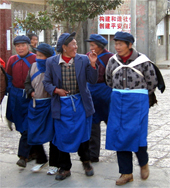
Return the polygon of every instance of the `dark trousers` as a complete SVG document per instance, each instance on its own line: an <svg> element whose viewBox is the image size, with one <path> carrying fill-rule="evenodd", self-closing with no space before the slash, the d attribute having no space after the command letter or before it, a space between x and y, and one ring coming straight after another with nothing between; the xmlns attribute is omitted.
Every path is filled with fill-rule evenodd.
<svg viewBox="0 0 170 188"><path fill-rule="evenodd" d="M23 131L25 132L21 133L21 137L20 138L18 152L18 156L21 157L21 156L28 159L30 152L30 151L32 147L32 146L27 143L27 131Z"/></svg>
<svg viewBox="0 0 170 188"><path fill-rule="evenodd" d="M90 158L99 158L100 152L100 144L101 134L101 130L100 123L96 124L92 124L91 135L89 142Z"/></svg>
<svg viewBox="0 0 170 188"><path fill-rule="evenodd" d="M56 167L61 168L65 170L70 170L72 166L71 160L70 158L70 154L65 152L59 151L58 166ZM78 150L78 154L80 157L80 159L83 163L84 161L88 161L90 160L89 145L89 141L87 141L85 142L80 144L80 146Z"/></svg>
<svg viewBox="0 0 170 188"><path fill-rule="evenodd" d="M101 129L100 124L101 122L97 124L92 124L91 135L89 142L90 158L99 158L100 154L100 150L101 134ZM107 124L107 121L105 121L105 124Z"/></svg>
<svg viewBox="0 0 170 188"><path fill-rule="evenodd" d="M49 144L49 166L53 166L57 167L58 165L58 161L59 151L57 147L50 142ZM34 145L33 148L34 146L34 150L37 157L36 159L36 163L39 164L46 163L48 160L47 161L47 156L44 149L43 145Z"/></svg>
<svg viewBox="0 0 170 188"><path fill-rule="evenodd" d="M49 153L49 166L53 166L58 167L59 166L58 162L59 158L59 151L57 147L53 144L51 143L53 142L50 142Z"/></svg>
<svg viewBox="0 0 170 188"><path fill-rule="evenodd" d="M36 154L36 163L39 164L46 163L48 161L47 156L44 149L43 145L34 145L32 146L33 150L32 152L35 154ZM52 144L52 140L49 144L49 166L53 166L57 167L58 165L58 160L59 152L58 148L54 145Z"/></svg>
<svg viewBox="0 0 170 188"><path fill-rule="evenodd" d="M117 156L119 168L119 173L124 174L131 174L133 171L132 152L130 151L117 151ZM139 148L138 152L135 152L136 155L139 163L140 168L141 167L147 164L148 162L148 158L147 147L139 147Z"/></svg>
<svg viewBox="0 0 170 188"><path fill-rule="evenodd" d="M48 160L47 161L47 156L44 149L43 145L33 145L36 156L36 163L38 164L42 164L47 162Z"/></svg>

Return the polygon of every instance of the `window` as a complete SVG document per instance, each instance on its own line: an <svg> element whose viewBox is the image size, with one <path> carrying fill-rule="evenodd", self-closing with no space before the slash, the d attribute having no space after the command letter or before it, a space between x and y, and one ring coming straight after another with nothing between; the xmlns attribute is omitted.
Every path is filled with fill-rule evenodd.
<svg viewBox="0 0 170 188"><path fill-rule="evenodd" d="M158 36L157 40L158 42L158 46L164 45L163 44L163 36Z"/></svg>

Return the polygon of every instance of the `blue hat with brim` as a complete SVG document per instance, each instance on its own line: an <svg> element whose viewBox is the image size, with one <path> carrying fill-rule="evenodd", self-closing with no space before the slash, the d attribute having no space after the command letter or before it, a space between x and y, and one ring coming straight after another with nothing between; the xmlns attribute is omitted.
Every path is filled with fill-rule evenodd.
<svg viewBox="0 0 170 188"><path fill-rule="evenodd" d="M57 43L57 52L62 52L62 46L66 41L69 37L74 37L76 34L76 32L72 32L74 33L69 34L71 33L64 33L61 35L60 36Z"/></svg>
<svg viewBox="0 0 170 188"><path fill-rule="evenodd" d="M133 44L135 40L134 39L133 35L129 33L121 31L120 32L116 32L116 33L113 39L114 40L126 41L132 43Z"/></svg>
<svg viewBox="0 0 170 188"><path fill-rule="evenodd" d="M89 38L89 39L84 40L87 42L98 42L104 45L105 47L108 43L108 41L102 36L98 34L91 34Z"/></svg>
<svg viewBox="0 0 170 188"><path fill-rule="evenodd" d="M41 43L35 50L41 52L42 53L47 57L53 56L54 50L53 49L49 44L45 43Z"/></svg>
<svg viewBox="0 0 170 188"><path fill-rule="evenodd" d="M14 45L20 43L26 43L30 44L30 40L29 37L28 37L24 35L20 36L16 36L18 37L14 38L13 43Z"/></svg>

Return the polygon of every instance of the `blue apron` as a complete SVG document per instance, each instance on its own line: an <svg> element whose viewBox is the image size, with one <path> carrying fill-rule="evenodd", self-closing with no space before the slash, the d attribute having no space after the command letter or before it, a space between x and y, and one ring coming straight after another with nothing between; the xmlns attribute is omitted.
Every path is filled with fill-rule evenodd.
<svg viewBox="0 0 170 188"><path fill-rule="evenodd" d="M7 90L9 93L7 107L6 115L7 119L14 123L15 123L16 129L18 131L21 133L22 133L27 130L27 119L28 107L30 99L27 99L26 97L25 90L18 88L14 87L12 84L12 76L11 76L7 74L9 79L8 82L8 90ZM11 65L13 69L13 67L18 61L23 60L30 69L30 67L31 65L26 58L33 55L33 53L30 53L24 57L20 57L18 54L18 60Z"/></svg>
<svg viewBox="0 0 170 188"><path fill-rule="evenodd" d="M53 144L57 146L59 150L69 153L72 152L77 152L79 148L80 144L90 139L91 131L92 120L92 116L88 117L86 117L86 115L82 101L80 94L76 94L74 95L67 96L63 97L60 97L61 107L61 118L59 119L54 119L55 133L53 140Z"/></svg>
<svg viewBox="0 0 170 188"><path fill-rule="evenodd" d="M29 145L40 145L53 140L54 132L53 119L51 113L51 98L47 98L45 99L36 99L36 105L37 106L33 107L33 100L30 101L28 109L28 138L27 140Z"/></svg>
<svg viewBox="0 0 170 188"><path fill-rule="evenodd" d="M137 152L139 147L142 147L147 146L147 139L148 119L149 107L148 94L148 90L144 89L138 89L130 90L126 89L122 90L113 89L111 96L110 112L109 115L106 134L106 149L110 150L121 151L130 151Z"/></svg>
<svg viewBox="0 0 170 188"><path fill-rule="evenodd" d="M16 130L22 133L27 130L28 125L27 121L28 107L30 100L31 99L26 98L26 95L25 90L17 88L13 86L12 86L8 97L8 101L6 115L7 119L14 123L15 123Z"/></svg>
<svg viewBox="0 0 170 188"><path fill-rule="evenodd" d="M102 83L92 84L88 83L88 87L91 93L92 99L94 104L95 112L93 115L93 124L96 124L102 121L107 121L109 113L110 97L112 90L112 88L111 88L104 83Z"/></svg>
<svg viewBox="0 0 170 188"><path fill-rule="evenodd" d="M102 83L92 84L88 83L88 87L91 93L92 99L94 104L95 112L93 115L93 124L97 124L101 122L102 121L107 121L109 113L110 97L112 90L109 86L106 85L106 83ZM110 54L110 52L104 52L106 53L99 54L97 57L100 63L106 68L106 66L103 61L99 58L107 54Z"/></svg>

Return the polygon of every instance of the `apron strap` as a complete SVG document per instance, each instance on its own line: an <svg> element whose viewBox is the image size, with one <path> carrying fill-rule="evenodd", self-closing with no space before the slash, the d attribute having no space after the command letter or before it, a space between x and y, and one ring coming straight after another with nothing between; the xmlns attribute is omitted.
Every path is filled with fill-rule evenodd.
<svg viewBox="0 0 170 188"><path fill-rule="evenodd" d="M39 71L36 72L36 74L35 72L31 78L31 82L32 82L34 78L40 74L42 73Z"/></svg>
<svg viewBox="0 0 170 188"><path fill-rule="evenodd" d="M76 111L76 109L75 104L73 98L75 99L79 99L74 95L66 95L71 98L73 109L75 113Z"/></svg>
<svg viewBox="0 0 170 188"><path fill-rule="evenodd" d="M102 53L97 56L98 59L102 65L106 68L106 66L102 60L99 58L107 54L112 54L109 52L104 52L106 53Z"/></svg>
<svg viewBox="0 0 170 188"><path fill-rule="evenodd" d="M19 59L17 60L11 65L12 67L13 69L13 67L18 61L23 60L30 69L30 67L31 65L26 58L33 55L33 53L30 53L24 57L23 58L18 55L17 55Z"/></svg>
<svg viewBox="0 0 170 188"><path fill-rule="evenodd" d="M138 65L144 63L147 61L151 62L152 63L144 54L139 54L141 55L129 64L127 65L122 64L118 59L116 55L113 56L114 60L121 66L118 66L114 71L113 69L112 75L114 76L118 70L119 70L124 67L130 68L143 77L143 75L140 71L133 67Z"/></svg>

